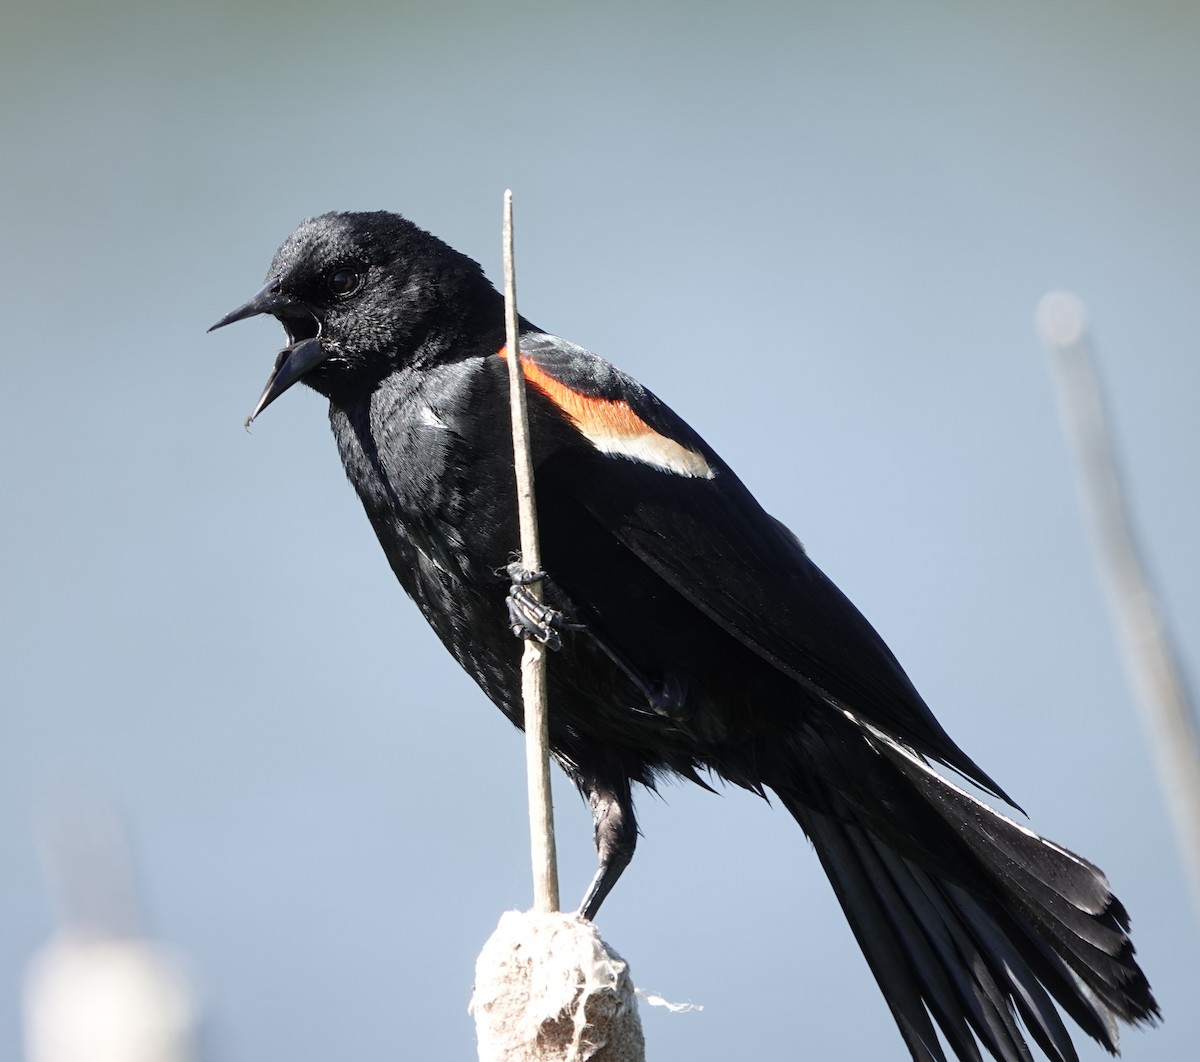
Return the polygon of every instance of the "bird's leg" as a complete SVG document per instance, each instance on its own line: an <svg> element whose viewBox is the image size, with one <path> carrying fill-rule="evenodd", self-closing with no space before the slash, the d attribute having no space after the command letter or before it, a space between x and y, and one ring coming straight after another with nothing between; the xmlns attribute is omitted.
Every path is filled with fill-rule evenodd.
<svg viewBox="0 0 1200 1062"><path fill-rule="evenodd" d="M694 708L688 704L685 684L673 675L668 674L659 686L652 683L626 661L600 637L588 628L587 632L595 643L626 676L646 699L653 714L684 723L692 716Z"/></svg>
<svg viewBox="0 0 1200 1062"><path fill-rule="evenodd" d="M599 867L586 892L579 908L579 915L590 921L594 919L601 905L631 860L636 846L637 828L628 781L624 780L616 789L595 781L586 782L584 786L593 815L595 829L594 834L599 863Z"/></svg>
<svg viewBox="0 0 1200 1062"><path fill-rule="evenodd" d="M529 589L529 585L547 580L546 572L526 569L518 561L507 565L507 571L512 581L506 601L510 623L513 633L518 637L535 640L556 651L561 648L561 632L565 630L585 630L584 625L568 621L564 613L538 600Z"/></svg>
<svg viewBox="0 0 1200 1062"><path fill-rule="evenodd" d="M539 641L555 652L561 648L561 631L585 632L596 645L626 676L644 696L653 714L678 721L686 721L692 714L687 705L685 688L682 682L670 675L659 685L653 684L634 668L615 650L585 624L568 621L563 612L537 600L528 589L532 583L550 581L545 572L526 569L518 562L512 562L505 568L512 582L506 602L510 624L514 635Z"/></svg>
<svg viewBox="0 0 1200 1062"><path fill-rule="evenodd" d="M687 709L685 685L673 676L667 676L662 685L655 685L645 678L618 653L585 624L568 621L564 612L537 600L528 588L532 583L549 581L546 572L526 569L517 561L506 567L511 583L506 601L511 629L517 637L535 639L555 651L561 649L561 631L585 632L603 653L617 666L644 696L653 714L680 721L686 721L692 713Z"/></svg>

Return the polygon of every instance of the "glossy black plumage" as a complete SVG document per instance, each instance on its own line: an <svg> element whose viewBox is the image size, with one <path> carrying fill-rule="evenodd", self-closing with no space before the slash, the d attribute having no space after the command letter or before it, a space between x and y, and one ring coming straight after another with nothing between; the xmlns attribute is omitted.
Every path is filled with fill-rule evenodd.
<svg viewBox="0 0 1200 1062"><path fill-rule="evenodd" d="M1158 1012L1127 935L1128 917L1097 868L1002 816L931 770L936 761L1004 800L1012 800L945 734L876 632L703 440L647 390L594 355L522 322L521 357L527 379L547 600L572 623L550 663L551 742L556 758L592 803L600 868L583 904L591 917L628 862L637 838L630 785L673 771L697 781L705 770L759 793L770 788L810 837L914 1059L945 1059L934 1025L958 1058L1030 1059L1021 1025L1051 1060L1077 1057L1051 998L1090 1035L1115 1052L1118 1021L1151 1021ZM300 379L330 399L330 420L342 460L397 577L451 652L509 718L520 725L519 652L507 625L505 568L517 546L500 298L476 264L400 217L379 213L327 215L304 223L278 252L262 292L218 324L269 311L281 319L290 338L254 414Z"/></svg>

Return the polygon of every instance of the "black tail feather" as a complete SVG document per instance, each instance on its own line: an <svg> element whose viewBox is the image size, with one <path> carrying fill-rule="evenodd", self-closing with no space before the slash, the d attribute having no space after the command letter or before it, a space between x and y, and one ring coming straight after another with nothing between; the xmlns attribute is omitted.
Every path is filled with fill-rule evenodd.
<svg viewBox="0 0 1200 1062"><path fill-rule="evenodd" d="M996 1057L1008 1062L1032 1062L1009 1006L1004 1004L1006 993L1001 990L987 957L965 930L962 917L949 897L936 888L931 879L877 841L864 839L890 869L890 883L896 893L919 919L921 932L938 943L936 960L954 975L960 1005L965 1005L970 1023L977 1029L984 1044Z"/></svg>
<svg viewBox="0 0 1200 1062"><path fill-rule="evenodd" d="M1118 1050L1115 1018L1129 1022L1152 1021L1158 1014L1148 982L1134 958L1134 948L1128 936L1129 918L1124 906L1113 896L1103 873L1090 862L1020 826L947 782L907 749L883 741L879 750L895 765L977 859L978 864L994 882L1006 907L1011 907L1013 928L1021 927L1032 944L1045 943L1100 1000L1105 1031L1088 1031L1112 1051Z"/></svg>
<svg viewBox="0 0 1200 1062"><path fill-rule="evenodd" d="M1068 989L1072 983L1064 965L1054 954L1035 971L968 893L950 884L947 888L982 950L994 957L1004 970L1022 1020L1047 1056L1073 1060L1077 1057L1068 1031L1059 1016L1052 999L1043 985L1057 986L1059 995L1069 995ZM1072 1018L1096 1038L1110 1030L1095 1030L1091 1028L1092 1010L1064 1007Z"/></svg>
<svg viewBox="0 0 1200 1062"><path fill-rule="evenodd" d="M779 797L810 837L912 1055L919 1062L946 1062L934 1022L957 1059L982 1062L981 1048L1000 1062L1033 1062L1025 1032L1051 1062L1077 1062L1078 1057L1055 1003L1090 1036L1115 1055L1119 1048L1117 1021L1154 1022L1159 1012L1127 935L1128 917L1097 867L1022 827L946 781L913 751L876 734L865 752L872 760L867 769L891 795L896 819L890 831L880 817L878 801L862 810L831 786L816 803L812 778L804 780L807 799L778 786Z"/></svg>
<svg viewBox="0 0 1200 1062"><path fill-rule="evenodd" d="M783 800L813 841L822 864L915 1062L947 1062L924 1004L924 998L928 991L914 982L909 959L902 940L893 930L878 891L863 869L855 848L838 822L802 807L796 808L781 794ZM963 1060L975 1060L980 1058L964 1022L953 1014L942 1029Z"/></svg>

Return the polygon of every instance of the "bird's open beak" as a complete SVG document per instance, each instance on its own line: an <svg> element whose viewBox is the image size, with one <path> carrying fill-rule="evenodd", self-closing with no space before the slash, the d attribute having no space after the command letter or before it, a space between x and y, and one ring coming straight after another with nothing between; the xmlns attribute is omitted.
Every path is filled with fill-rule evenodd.
<svg viewBox="0 0 1200 1062"><path fill-rule="evenodd" d="M274 369L253 411L245 422L246 427L272 402L328 357L319 340L321 326L319 320L307 306L296 298L281 291L279 277L274 277L254 296L247 302L223 317L210 328L209 332L232 323L262 314L272 314L283 324L292 342L279 353Z"/></svg>
<svg viewBox="0 0 1200 1062"><path fill-rule="evenodd" d="M264 389L254 409L244 423L246 427L272 402L328 357L317 337L309 337L282 349L277 358L275 368Z"/></svg>

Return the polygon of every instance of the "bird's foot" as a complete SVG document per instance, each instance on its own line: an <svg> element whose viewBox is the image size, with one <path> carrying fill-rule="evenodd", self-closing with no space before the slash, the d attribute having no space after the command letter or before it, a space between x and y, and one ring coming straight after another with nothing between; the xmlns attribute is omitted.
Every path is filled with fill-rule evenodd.
<svg viewBox="0 0 1200 1062"><path fill-rule="evenodd" d="M586 625L569 622L564 613L539 600L530 589L533 584L546 581L548 577L544 571L532 571L515 562L506 566L511 582L506 602L511 628L515 636L536 641L555 651L562 647L561 634L565 631L583 631Z"/></svg>
<svg viewBox="0 0 1200 1062"><path fill-rule="evenodd" d="M694 713L694 704L688 700L686 684L674 674L668 673L660 684L648 679L593 631L588 628L588 633L597 646L624 674L644 697L649 709L646 713L680 723L687 722Z"/></svg>
<svg viewBox="0 0 1200 1062"><path fill-rule="evenodd" d="M634 679L645 695L653 713L678 722L687 722L694 713L694 706L688 702L686 685L675 676L668 674L661 684L653 685L643 680Z"/></svg>
<svg viewBox="0 0 1200 1062"><path fill-rule="evenodd" d="M585 632L633 683L646 699L650 714L679 723L688 722L694 711L694 706L689 703L685 684L675 676L668 674L662 683L655 683L646 679L601 638L585 624L568 621L564 613L537 599L528 587L549 580L546 572L527 569L518 562L512 562L505 568L512 583L506 601L511 629L517 637L536 640L554 651L561 649L563 631Z"/></svg>

